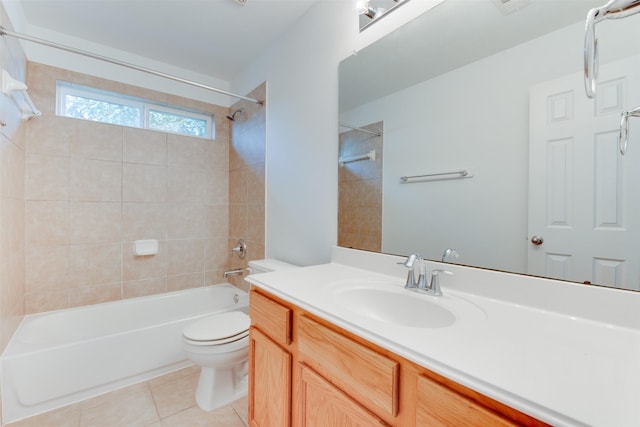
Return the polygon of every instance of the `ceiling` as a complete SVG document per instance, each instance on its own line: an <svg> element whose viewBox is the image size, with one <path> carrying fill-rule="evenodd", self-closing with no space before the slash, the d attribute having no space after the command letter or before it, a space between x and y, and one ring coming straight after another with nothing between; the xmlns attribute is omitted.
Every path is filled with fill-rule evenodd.
<svg viewBox="0 0 640 427"><path fill-rule="evenodd" d="M28 28L35 31L35 26L110 47L228 81L244 69L258 55L296 23L313 5L322 0L246 0L244 6L237 0L7 0L21 3Z"/></svg>

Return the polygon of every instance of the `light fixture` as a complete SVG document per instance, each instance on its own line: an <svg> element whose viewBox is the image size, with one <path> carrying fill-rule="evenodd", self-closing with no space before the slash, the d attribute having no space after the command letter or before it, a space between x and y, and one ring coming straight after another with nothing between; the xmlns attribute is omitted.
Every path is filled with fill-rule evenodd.
<svg viewBox="0 0 640 427"><path fill-rule="evenodd" d="M358 0L356 3L356 9L358 10L359 16L360 31L362 31L370 25L396 8L408 1L409 0Z"/></svg>

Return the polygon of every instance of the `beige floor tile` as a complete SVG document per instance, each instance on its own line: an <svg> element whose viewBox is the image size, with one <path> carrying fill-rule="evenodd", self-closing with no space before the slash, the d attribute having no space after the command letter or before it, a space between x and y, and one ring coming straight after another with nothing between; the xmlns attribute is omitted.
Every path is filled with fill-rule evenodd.
<svg viewBox="0 0 640 427"><path fill-rule="evenodd" d="M197 386L199 375L198 373L191 373L190 375L184 376L169 382L157 384L151 386L152 395L157 407L160 418L163 419L191 407L196 406L195 395L195 391Z"/></svg>
<svg viewBox="0 0 640 427"><path fill-rule="evenodd" d="M157 377L150 380L148 382L151 388L152 388L165 383L171 382L184 377L194 375L199 375L200 371L200 367L196 365L191 366L175 371L168 374Z"/></svg>
<svg viewBox="0 0 640 427"><path fill-rule="evenodd" d="M230 405L228 405L210 412L206 412L195 406L180 412L168 418L162 419L162 427L196 427L200 426L233 427L242 427L246 426Z"/></svg>
<svg viewBox="0 0 640 427"><path fill-rule="evenodd" d="M80 427L123 426L145 426L153 423L159 420L158 414L150 391L145 390L135 393L129 394L121 399L111 399L99 405L82 409Z"/></svg>
<svg viewBox="0 0 640 427"><path fill-rule="evenodd" d="M91 398L82 402L81 403L83 409L90 409L111 402L126 401L126 398L130 395L140 393L149 392L149 385L145 382L134 384L130 386Z"/></svg>
<svg viewBox="0 0 640 427"><path fill-rule="evenodd" d="M243 422L244 424L248 426L248 397L245 397L237 400L231 403L231 405Z"/></svg>
<svg viewBox="0 0 640 427"><path fill-rule="evenodd" d="M57 409L13 423L7 424L7 427L41 427L45 426L68 427L76 427L80 426L81 404L74 404Z"/></svg>

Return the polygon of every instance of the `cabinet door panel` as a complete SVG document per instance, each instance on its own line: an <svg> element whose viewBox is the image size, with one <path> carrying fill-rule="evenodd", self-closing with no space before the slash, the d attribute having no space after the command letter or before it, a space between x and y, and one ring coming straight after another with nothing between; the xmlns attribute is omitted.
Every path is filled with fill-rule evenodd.
<svg viewBox="0 0 640 427"><path fill-rule="evenodd" d="M249 418L251 426L260 427L285 427L290 426L291 414L291 380L292 356L256 328L252 328L250 334L249 393Z"/></svg>
<svg viewBox="0 0 640 427"><path fill-rule="evenodd" d="M300 393L303 427L325 427L329 426L354 427L387 426L384 422L369 412L347 395L328 382L309 368L303 365L301 377L302 385Z"/></svg>
<svg viewBox="0 0 640 427"><path fill-rule="evenodd" d="M399 363L384 356L308 318L301 316L298 323L298 360L312 368L328 380L355 398L370 410L383 417L395 417L398 411Z"/></svg>
<svg viewBox="0 0 640 427"><path fill-rule="evenodd" d="M418 380L418 398L416 416L416 426L444 427L453 426L482 427L490 426L505 427L517 425L505 419L481 405L426 377L420 376Z"/></svg>

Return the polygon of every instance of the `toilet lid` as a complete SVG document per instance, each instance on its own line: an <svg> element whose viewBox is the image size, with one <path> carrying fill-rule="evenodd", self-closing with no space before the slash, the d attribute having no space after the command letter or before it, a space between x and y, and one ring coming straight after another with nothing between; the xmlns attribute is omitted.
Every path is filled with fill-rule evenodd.
<svg viewBox="0 0 640 427"><path fill-rule="evenodd" d="M231 311L207 316L191 324L184 328L183 333L184 337L193 341L210 341L227 340L235 337L239 338L248 331L250 324L250 319L248 315L239 311Z"/></svg>

